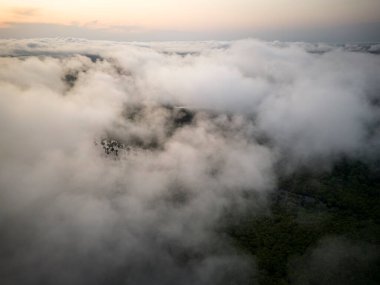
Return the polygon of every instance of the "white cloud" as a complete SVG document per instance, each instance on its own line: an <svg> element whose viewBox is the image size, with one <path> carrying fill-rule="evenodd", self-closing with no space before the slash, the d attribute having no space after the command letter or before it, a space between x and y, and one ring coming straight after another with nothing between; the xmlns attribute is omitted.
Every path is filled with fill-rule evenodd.
<svg viewBox="0 0 380 285"><path fill-rule="evenodd" d="M328 161L338 156L372 151L366 146L379 140L377 135L370 137L367 127L378 124L378 108L369 102L378 100L380 59L376 55L348 52L341 48L329 47L321 54L307 52L302 44L267 43L251 40L235 42L167 43L133 43L93 42L70 39L50 40L0 41L1 53L9 56L0 58L0 209L1 223L6 233L2 238L1 247L12 252L0 261L5 267L8 284L19 283L92 284L100 278L111 278L115 283L142 284L171 284L181 279L181 284L206 284L227 267L233 268L233 274L225 279L239 277L243 283L247 275L239 272L250 263L243 257L236 258L234 251L215 236L214 230L223 212L233 206L244 209L245 204L242 193L248 191L256 193L258 207L265 205L265 197L275 185L274 166L280 161L310 163L315 159L323 158ZM118 157L105 154L100 141L108 136L126 144L128 148L120 151ZM190 124L175 122L180 110L172 105L188 106L194 118ZM266 137L267 144L260 143Z"/></svg>

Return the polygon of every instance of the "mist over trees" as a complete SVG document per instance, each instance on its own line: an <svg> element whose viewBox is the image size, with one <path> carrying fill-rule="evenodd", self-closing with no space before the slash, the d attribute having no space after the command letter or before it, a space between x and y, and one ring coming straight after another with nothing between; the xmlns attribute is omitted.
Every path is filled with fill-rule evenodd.
<svg viewBox="0 0 380 285"><path fill-rule="evenodd" d="M378 284L379 263L380 109L380 59L377 45L337 46L321 44L266 42L260 41L149 43L97 42L68 39L0 40L0 278L2 284Z"/></svg>

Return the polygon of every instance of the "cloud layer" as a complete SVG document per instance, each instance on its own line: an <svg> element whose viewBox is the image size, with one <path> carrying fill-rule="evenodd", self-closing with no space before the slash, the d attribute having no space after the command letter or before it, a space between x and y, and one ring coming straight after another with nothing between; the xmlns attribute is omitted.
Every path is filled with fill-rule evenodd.
<svg viewBox="0 0 380 285"><path fill-rule="evenodd" d="M231 210L238 211L250 210L260 212L265 208L267 194L276 187L277 165L285 165L290 171L300 166L327 167L336 159L343 156L365 159L378 156L379 144L380 57L367 52L352 52L349 47L261 42L253 40L229 42L157 43L137 43L91 42L73 39L0 41L0 78L0 224L1 278L8 284L226 284L232 281L242 285L252 276L251 270L253 261L238 254L225 239L216 234L221 217ZM253 197L249 203L245 198L247 194Z"/></svg>

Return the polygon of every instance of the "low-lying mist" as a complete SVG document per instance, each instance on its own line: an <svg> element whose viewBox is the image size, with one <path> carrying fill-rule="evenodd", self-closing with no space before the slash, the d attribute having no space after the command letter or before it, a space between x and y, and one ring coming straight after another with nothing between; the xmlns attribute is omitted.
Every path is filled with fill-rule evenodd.
<svg viewBox="0 0 380 285"><path fill-rule="evenodd" d="M246 284L255 278L255 260L239 252L226 235L220 234L221 223L226 216L249 212L255 215L270 215L268 200L278 184L278 178L304 168L314 171L328 171L341 157L359 160L368 163L378 160L380 148L380 57L374 52L376 45L355 52L352 48L296 43L270 43L253 40L230 42L128 43L98 42L70 39L38 39L34 40L1 40L0 46L0 180L0 278L4 284ZM318 251L305 267L323 259Z"/></svg>

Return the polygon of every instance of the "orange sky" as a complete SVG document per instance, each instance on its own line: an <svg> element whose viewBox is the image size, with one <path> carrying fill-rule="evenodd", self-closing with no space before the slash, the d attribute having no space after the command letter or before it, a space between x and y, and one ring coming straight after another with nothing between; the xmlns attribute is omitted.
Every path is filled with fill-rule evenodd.
<svg viewBox="0 0 380 285"><path fill-rule="evenodd" d="M18 23L37 23L72 24L102 27L119 25L158 29L195 30L207 28L212 29L227 29L262 27L270 27L302 25L320 25L380 21L380 0L267 0L263 1L255 0L194 0L190 1L178 0L54 0L0 0L0 17L2 24L7 22Z"/></svg>
<svg viewBox="0 0 380 285"><path fill-rule="evenodd" d="M94 39L129 40L228 39L233 39L245 37L257 37L265 39L292 40L321 40L336 41L343 40L376 41L380 39L380 0L191 0L57 0L0 0L0 38L58 37L80 37ZM351 31L355 31L355 35L350 35ZM333 31L328 36L326 32ZM362 26L368 24L372 26Z"/></svg>

